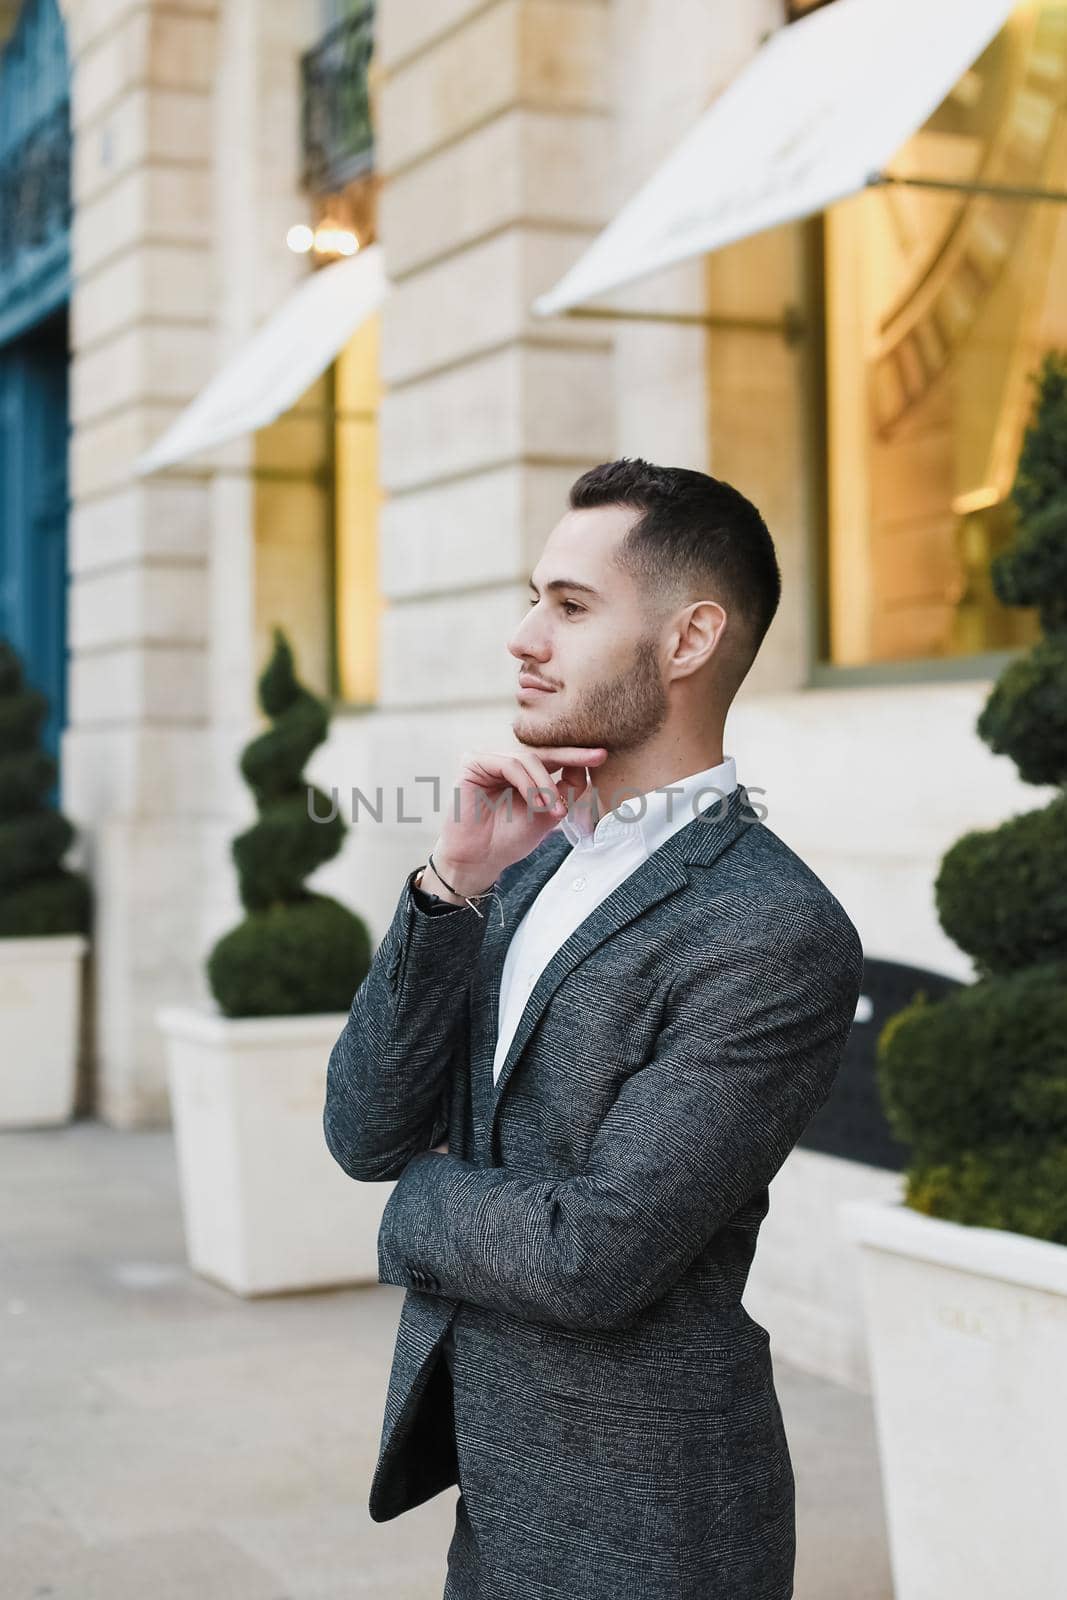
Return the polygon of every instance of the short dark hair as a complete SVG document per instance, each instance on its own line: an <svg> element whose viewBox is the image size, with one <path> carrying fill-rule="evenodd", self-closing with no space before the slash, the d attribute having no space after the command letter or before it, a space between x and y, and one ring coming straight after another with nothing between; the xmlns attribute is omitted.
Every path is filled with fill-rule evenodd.
<svg viewBox="0 0 1067 1600"><path fill-rule="evenodd" d="M743 621L747 647L734 659L742 677L750 666L777 610L781 592L781 578L772 537L757 507L731 484L696 470L655 465L640 458L622 458L593 467L578 478L569 490L569 508L576 510L618 504L643 512L628 531L618 550L619 564L650 591L657 604L674 603L686 593L707 589Z"/></svg>

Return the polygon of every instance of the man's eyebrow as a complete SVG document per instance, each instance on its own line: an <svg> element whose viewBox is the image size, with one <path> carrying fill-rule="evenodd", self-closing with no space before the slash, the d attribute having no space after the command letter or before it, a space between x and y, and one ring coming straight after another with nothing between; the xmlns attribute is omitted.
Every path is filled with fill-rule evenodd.
<svg viewBox="0 0 1067 1600"><path fill-rule="evenodd" d="M558 578L549 581L546 585L547 591L558 592L562 590L572 590L584 593L599 600L603 596L593 587L578 581L562 578ZM527 579L529 587L536 590L537 587L531 576Z"/></svg>

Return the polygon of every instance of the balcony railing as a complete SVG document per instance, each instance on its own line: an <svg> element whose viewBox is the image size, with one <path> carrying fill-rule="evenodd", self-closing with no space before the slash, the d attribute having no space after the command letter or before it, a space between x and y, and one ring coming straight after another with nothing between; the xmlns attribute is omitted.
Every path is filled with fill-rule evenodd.
<svg viewBox="0 0 1067 1600"><path fill-rule="evenodd" d="M344 19L301 57L303 174L304 187L317 193L337 190L373 166L373 133L368 85L368 69L373 47L374 4L368 3Z"/></svg>
<svg viewBox="0 0 1067 1600"><path fill-rule="evenodd" d="M15 147L4 152L0 165L0 270L9 266L17 256L38 250L69 232L71 213L70 172L70 103L65 99L51 109L38 124L29 130Z"/></svg>

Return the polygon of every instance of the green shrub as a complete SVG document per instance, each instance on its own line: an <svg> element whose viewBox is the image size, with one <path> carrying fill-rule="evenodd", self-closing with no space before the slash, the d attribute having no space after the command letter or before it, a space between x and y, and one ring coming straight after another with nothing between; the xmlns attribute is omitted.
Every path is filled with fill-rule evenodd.
<svg viewBox="0 0 1067 1600"><path fill-rule="evenodd" d="M44 802L55 781L57 772L55 760L39 746L40 732L48 711L47 697L25 685L20 658L9 641L0 638L0 937L36 937L89 931L91 919L91 890L86 876L61 864L76 834L68 819Z"/></svg>
<svg viewBox="0 0 1067 1600"><path fill-rule="evenodd" d="M878 1081L888 1121L913 1152L906 1178L905 1203L928 1215L971 1225L1006 1229L1067 1245L1067 355L1052 352L1041 365L1035 412L1025 437L1011 497L1018 520L1013 543L992 565L993 586L1002 604L1035 606L1045 635L1028 654L1011 663L994 686L977 722L977 732L994 752L1014 759L1023 781L1062 789L1045 808L1009 818L995 829L969 831L946 852L935 882L935 899L941 926L973 959L977 981L933 1003L922 994L885 1024L878 1041Z"/></svg>
<svg viewBox="0 0 1067 1600"><path fill-rule="evenodd" d="M1042 810L1011 817L995 830L975 830L963 836L945 853L935 884L935 902L943 930L974 959L979 978L1050 960L1067 959L1067 798L1064 794Z"/></svg>
<svg viewBox="0 0 1067 1600"><path fill-rule="evenodd" d="M291 650L281 630L274 628L274 651L259 683L259 701L272 726L245 747L240 768L252 792L260 815L256 823L233 841L232 852L246 918L217 942L205 963L209 984L223 1014L233 1017L306 1014L346 1011L371 962L372 946L366 922L338 901L305 888L307 874L339 853L347 827L329 796L302 778L303 766L328 732L327 706L296 680Z"/></svg>

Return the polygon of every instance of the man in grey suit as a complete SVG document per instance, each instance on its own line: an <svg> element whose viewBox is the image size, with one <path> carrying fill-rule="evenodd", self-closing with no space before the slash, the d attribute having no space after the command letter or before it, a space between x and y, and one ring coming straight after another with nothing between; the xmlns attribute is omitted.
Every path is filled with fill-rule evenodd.
<svg viewBox="0 0 1067 1600"><path fill-rule="evenodd" d="M740 1305L772 1178L831 1089L855 1011L864 964L857 930L827 886L759 817L722 747L725 716L776 612L781 580L771 537L756 508L734 488L701 473L621 459L580 476L531 578L530 606L507 645L520 670L514 751L467 751L430 860L412 871L329 1060L323 1131L333 1156L355 1180L396 1180L379 1229L379 1280L405 1287L369 1514L383 1522L459 1484L444 1600L789 1600L795 1561L794 1478L764 1330Z"/></svg>

